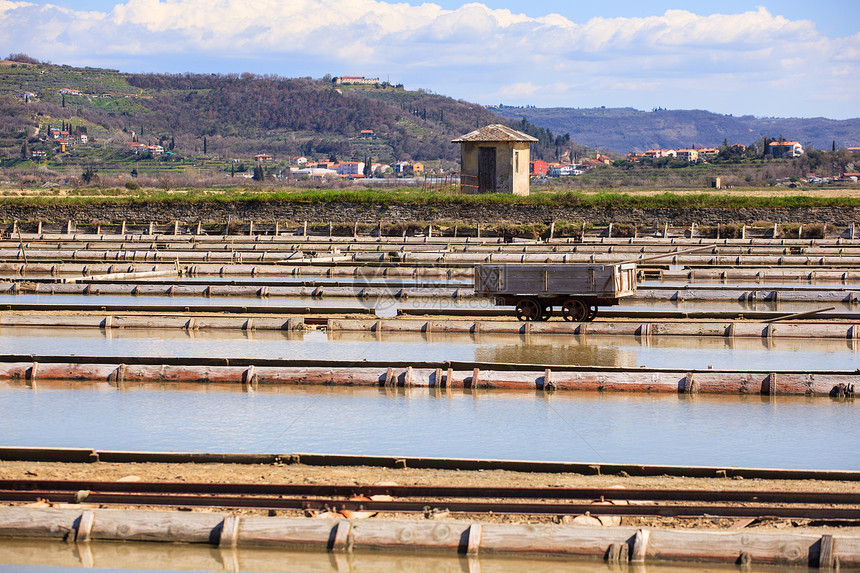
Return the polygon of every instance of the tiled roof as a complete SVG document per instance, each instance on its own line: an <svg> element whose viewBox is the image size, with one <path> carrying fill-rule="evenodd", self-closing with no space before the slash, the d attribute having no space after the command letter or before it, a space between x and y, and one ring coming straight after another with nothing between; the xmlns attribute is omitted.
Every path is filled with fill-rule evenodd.
<svg viewBox="0 0 860 573"><path fill-rule="evenodd" d="M512 142L538 142L538 139L503 125L499 124L491 124L471 132L453 140L452 143L475 142L503 142L507 141Z"/></svg>

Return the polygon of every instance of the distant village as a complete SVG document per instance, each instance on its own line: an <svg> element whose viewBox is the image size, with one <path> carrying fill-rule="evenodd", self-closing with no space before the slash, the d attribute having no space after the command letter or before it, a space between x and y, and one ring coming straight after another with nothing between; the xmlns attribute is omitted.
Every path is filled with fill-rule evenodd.
<svg viewBox="0 0 860 573"><path fill-rule="evenodd" d="M632 152L626 157L630 161L636 162L647 159L673 158L689 162L707 161L717 157L721 151L717 148L710 147L708 148L700 148L666 149L652 149L640 154ZM798 141L786 141L774 141L769 143L769 152L774 158L797 157L804 153L803 147ZM746 151L746 145L735 143L728 148L742 153Z"/></svg>
<svg viewBox="0 0 860 573"><path fill-rule="evenodd" d="M277 162L282 168L266 177L302 179L346 179L350 180L380 177L421 177L432 174L433 170L427 170L422 162L401 161L388 164L380 162L318 160L304 156L293 156ZM594 156L566 163L535 160L529 161L529 176L537 180L559 177L573 177L584 174L587 170L613 164L613 158L597 152ZM665 158L693 163L707 162L716 158L721 150L712 146L698 148L650 149L642 153L630 152L625 159L632 163L659 160ZM73 126L62 121L60 126L49 126L43 130L36 128L35 133L43 142L53 144L57 152L66 153L73 145L87 145L90 140L86 126ZM173 155L173 141L167 150L164 145L141 143L134 131L130 133L131 140L123 143L126 149L139 156L146 155L153 157ZM775 158L793 158L801 156L805 151L801 143L782 139L768 143L770 155ZM343 76L331 80L337 85L379 85L379 78L368 78L361 76ZM64 88L59 90L60 95L108 98L117 97L138 97L126 94L86 94L76 89ZM242 159L230 159L229 163L234 164L227 176L252 178L252 172L245 168ZM275 157L262 151L251 158L254 164L261 167L275 163ZM46 159L49 153L44 149L27 150L27 157L34 160ZM362 129L355 139L374 140L377 136L373 129ZM832 180L809 174L805 178L808 183L826 183ZM31 92L19 92L19 96L25 101L35 101L38 96ZM856 181L860 178L860 173L846 173L839 179ZM737 143L729 146L731 150L741 153L746 151L746 145ZM858 152L860 148L852 147L847 151Z"/></svg>

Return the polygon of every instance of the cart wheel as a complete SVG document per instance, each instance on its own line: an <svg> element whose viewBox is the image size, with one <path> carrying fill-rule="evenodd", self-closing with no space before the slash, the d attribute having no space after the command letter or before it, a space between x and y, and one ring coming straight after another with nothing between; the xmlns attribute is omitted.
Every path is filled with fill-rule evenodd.
<svg viewBox="0 0 860 573"><path fill-rule="evenodd" d="M595 305L590 305L589 308L588 314L585 320L590 322L594 320L598 313L598 307Z"/></svg>
<svg viewBox="0 0 860 573"><path fill-rule="evenodd" d="M565 302L562 308L562 316L566 321L581 322L587 320L589 313L589 309L581 300L575 299L570 299Z"/></svg>
<svg viewBox="0 0 860 573"><path fill-rule="evenodd" d="M528 299L523 299L517 302L516 307L516 315L519 321L529 321L540 320L543 311L541 306L536 299L526 298Z"/></svg>
<svg viewBox="0 0 860 573"><path fill-rule="evenodd" d="M540 320L542 321L546 321L550 319L553 313L553 310L552 305L548 304L544 304L543 309L543 311Z"/></svg>

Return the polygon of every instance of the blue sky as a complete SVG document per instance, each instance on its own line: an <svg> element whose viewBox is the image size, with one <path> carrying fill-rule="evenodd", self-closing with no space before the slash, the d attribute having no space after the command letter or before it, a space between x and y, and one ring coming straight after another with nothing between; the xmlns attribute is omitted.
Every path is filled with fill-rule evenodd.
<svg viewBox="0 0 860 573"><path fill-rule="evenodd" d="M116 68L125 71L186 72L250 72L286 76L361 75L376 77L478 103L540 106L699 109L738 115L847 118L860 116L860 3L855 0L788 0L751 3L732 0L682 4L635 1L580 2L491 0L472 3L449 0L428 3L367 0L91 0L0 0L0 54L22 52L56 63Z"/></svg>

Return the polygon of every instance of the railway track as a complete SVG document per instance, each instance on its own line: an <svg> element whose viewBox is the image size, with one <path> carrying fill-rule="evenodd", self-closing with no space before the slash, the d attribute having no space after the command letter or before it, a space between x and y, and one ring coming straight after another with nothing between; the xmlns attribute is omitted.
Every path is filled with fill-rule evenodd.
<svg viewBox="0 0 860 573"><path fill-rule="evenodd" d="M802 266L851 268L860 266L860 243L849 239L743 239L739 240L685 239L606 240L593 238L582 241L529 241L507 242L500 238L412 237L310 237L306 235L253 235L253 226L247 235L144 234L140 235L17 234L0 241L0 259L8 261L78 261L92 263L107 261L175 262L201 264L212 262L235 264L246 262L278 264L376 264L409 262L421 266L451 266L493 262L504 263L572 263L613 264L626 261L653 267L654 255L665 257L655 266L664 268L667 264L704 267L751 266Z"/></svg>
<svg viewBox="0 0 860 573"><path fill-rule="evenodd" d="M105 281L77 279L71 284L43 279L26 280L0 281L0 294L35 294L152 296L227 297L250 297L261 298L274 297L324 298L328 297L365 299L388 298L426 298L436 300L452 299L461 300L485 300L476 294L472 283L441 284L370 281L312 281L290 282L258 281L229 284L222 282L178 281ZM638 287L636 294L624 299L627 304L645 301L714 301L737 302L832 302L854 304L860 303L860 289L855 287L831 286L802 287L781 285L766 288L730 285L705 285L698 287L687 285L645 285Z"/></svg>
<svg viewBox="0 0 860 573"><path fill-rule="evenodd" d="M250 277L259 281L266 277L304 277L312 280L321 277L353 278L359 280L457 280L471 283L474 273L472 265L448 263L444 266L415 266L399 262L386 262L369 265L339 265L318 263L301 265L276 264L202 263L187 267L186 275L193 277ZM847 269L818 269L805 266L781 266L739 268L734 266L716 267L689 267L682 270L671 270L656 267L640 269L639 280L668 280L686 283L744 281L760 284L793 282L804 283L830 283L853 284L860 282L860 271ZM175 271L176 265L167 263L88 263L63 261L54 263L16 262L0 262L0 272L9 278L38 279L61 277L93 281L96 275L118 273L163 272Z"/></svg>
<svg viewBox="0 0 860 573"><path fill-rule="evenodd" d="M280 304L259 305L239 304L186 304L182 303L122 304L100 302L96 299L89 299L93 301L79 304L30 302L0 303L0 312L28 313L28 320L23 321L10 317L0 317L0 324L15 326L61 325L47 320L39 321L34 313L89 313L102 314L96 326L108 328L122 325L115 319L138 314L159 314L176 317L195 315L276 315L280 317L315 315L333 315L340 318L353 314L378 316L372 305L362 306L347 305L331 306L319 304L310 305ZM786 317L791 312L750 308L734 310L667 310L656 308L649 310L622 309L612 310L601 309L599 315L603 319L626 319L637 322L702 320L717 321L769 321ZM397 308L397 316L411 317L415 320L437 317L443 320L455 317L462 323L470 321L484 322L488 319L511 318L514 314L509 308L481 307L444 307L415 305L423 299L412 299L412 306ZM808 317L816 320L844 321L850 326L857 321L857 312L847 308L840 310L827 310ZM532 322L529 331L540 332L544 324L556 325L563 324L572 329L578 324L557 319L547 322ZM306 317L304 324L326 325L327 319ZM82 318L80 323L67 321L68 326L85 326L92 323ZM526 333L522 322L504 320ZM398 322L386 322L380 324L398 330ZM480 328L470 324L463 328L469 332L477 332ZM111 314L110 321L102 324L105 312ZM361 330L380 330L379 326L361 327ZM260 328L284 329L281 325L265 327L260 322ZM725 336L734 335L725 326L722 330ZM857 337L840 334L850 339ZM764 303L765 308L774 303ZM255 329L254 324L245 329ZM596 326L588 332L599 330Z"/></svg>
<svg viewBox="0 0 860 573"><path fill-rule="evenodd" d="M399 513L413 513L445 510L452 513L487 514L571 515L584 514L635 517L664 517L779 518L851 522L860 521L860 493L820 492L570 488L342 485L197 483L175 482L130 482L27 480L0 480L0 503L26 503L44 500L53 503L83 503L114 506L163 507L253 508L267 510L324 510L337 512L342 510Z"/></svg>

